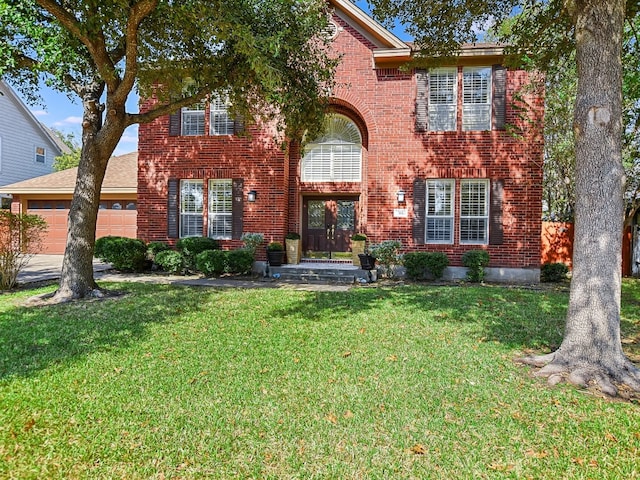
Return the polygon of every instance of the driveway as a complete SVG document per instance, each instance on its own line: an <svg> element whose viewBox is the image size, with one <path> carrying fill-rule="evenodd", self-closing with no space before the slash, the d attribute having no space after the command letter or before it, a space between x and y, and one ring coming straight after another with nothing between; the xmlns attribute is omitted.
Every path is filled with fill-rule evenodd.
<svg viewBox="0 0 640 480"><path fill-rule="evenodd" d="M37 254L30 258L29 262L18 275L18 282L21 284L59 279L62 267L63 255ZM111 266L94 258L94 271L99 272L110 269Z"/></svg>

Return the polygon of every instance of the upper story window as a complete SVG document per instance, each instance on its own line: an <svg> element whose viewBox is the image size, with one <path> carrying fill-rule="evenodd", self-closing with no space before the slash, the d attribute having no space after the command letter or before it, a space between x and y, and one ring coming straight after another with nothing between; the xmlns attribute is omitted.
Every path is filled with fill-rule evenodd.
<svg viewBox="0 0 640 480"><path fill-rule="evenodd" d="M492 71L490 67L465 67L463 70L463 92L462 127L464 131L477 130L491 130L491 75Z"/></svg>
<svg viewBox="0 0 640 480"><path fill-rule="evenodd" d="M499 64L494 66L437 68L429 70L416 70L416 92L415 119L416 131L421 132L432 131L436 132L461 130L468 131L505 130L507 116L507 69Z"/></svg>
<svg viewBox="0 0 640 480"><path fill-rule="evenodd" d="M362 166L362 138L359 130L355 123L345 116L335 114L328 117L327 125L323 136L311 142L306 146L301 165L301 181L306 182L360 182Z"/></svg>
<svg viewBox="0 0 640 480"><path fill-rule="evenodd" d="M456 130L457 96L457 68L440 68L429 71L429 130L434 131L451 131Z"/></svg>
<svg viewBox="0 0 640 480"><path fill-rule="evenodd" d="M204 135L205 131L205 106L203 102L189 107L185 107L181 109L181 134L187 136L191 136Z"/></svg>
<svg viewBox="0 0 640 480"><path fill-rule="evenodd" d="M225 95L214 95L210 103L210 135L232 135L234 132L234 121L230 116L228 111L229 103L228 97Z"/></svg>
<svg viewBox="0 0 640 480"><path fill-rule="evenodd" d="M44 164L46 159L46 149L43 147L35 147L35 162Z"/></svg>

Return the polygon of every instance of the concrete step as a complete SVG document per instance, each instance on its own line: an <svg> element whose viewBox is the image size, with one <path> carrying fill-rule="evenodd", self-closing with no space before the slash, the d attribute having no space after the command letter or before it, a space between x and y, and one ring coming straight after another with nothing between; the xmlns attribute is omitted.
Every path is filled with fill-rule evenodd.
<svg viewBox="0 0 640 480"><path fill-rule="evenodd" d="M370 280L369 272L349 264L321 263L303 263L295 265L284 265L279 267L269 266L269 276L280 280L293 282L298 281L302 283L353 283L357 282L364 283Z"/></svg>

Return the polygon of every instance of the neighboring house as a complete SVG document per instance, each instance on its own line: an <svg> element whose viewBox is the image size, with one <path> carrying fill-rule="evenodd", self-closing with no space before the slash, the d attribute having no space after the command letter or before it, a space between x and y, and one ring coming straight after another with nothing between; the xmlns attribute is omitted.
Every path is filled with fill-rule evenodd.
<svg viewBox="0 0 640 480"><path fill-rule="evenodd" d="M78 168L75 167L5 186L0 188L0 194L9 194L13 196L11 208L14 213L28 213L41 215L48 222L48 231L44 240L42 253L55 254L63 254L66 244L68 215L75 186ZM100 209L98 213L96 232L96 238L112 235L136 238L137 234L136 222L137 210L137 152L110 158L101 191Z"/></svg>
<svg viewBox="0 0 640 480"><path fill-rule="evenodd" d="M300 232L306 256L330 258L350 249L350 236L356 232L366 233L372 243L393 239L401 240L404 251L444 251L451 260L450 276L462 276L461 256L470 249L486 249L491 257L489 278L538 281L541 244L542 136L543 99L521 89L530 79L525 71L502 67L503 50L495 45L468 46L454 63L430 70L400 69L412 59L412 49L347 0L332 0L332 46L342 59L336 73L336 86L331 93L329 125L323 137L309 140L303 150L293 141L283 151L269 129L247 124L250 136L237 136L238 123L228 116L226 102L220 98L140 126L138 174L138 236L146 241L167 241L174 244L179 237L204 235L220 240L224 248L239 248L242 232L262 232L268 240L282 241L287 232ZM141 107L143 112L154 100L146 100ZM516 96L524 100L516 109Z"/></svg>
<svg viewBox="0 0 640 480"><path fill-rule="evenodd" d="M68 147L50 130L39 122L13 90L13 89L0 79L0 186L6 185L46 174L53 171L54 158L69 151Z"/></svg>

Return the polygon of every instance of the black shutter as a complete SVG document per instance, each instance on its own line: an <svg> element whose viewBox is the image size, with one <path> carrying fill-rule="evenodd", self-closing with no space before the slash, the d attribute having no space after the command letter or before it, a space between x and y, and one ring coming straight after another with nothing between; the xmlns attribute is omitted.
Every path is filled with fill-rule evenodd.
<svg viewBox="0 0 640 480"><path fill-rule="evenodd" d="M243 206L244 184L243 179L232 179L232 239L237 240L241 239L243 231Z"/></svg>
<svg viewBox="0 0 640 480"><path fill-rule="evenodd" d="M414 244L425 244L426 201L426 181L423 179L415 179L413 186L413 238Z"/></svg>
<svg viewBox="0 0 640 480"><path fill-rule="evenodd" d="M178 109L177 111L169 115L169 136L179 136L181 133L181 109Z"/></svg>
<svg viewBox="0 0 640 480"><path fill-rule="evenodd" d="M179 223L178 219L179 211L179 199L178 197L179 179L169 179L168 182L167 211L167 236L170 238L178 238L179 234Z"/></svg>
<svg viewBox="0 0 640 480"><path fill-rule="evenodd" d="M492 108L493 112L493 130L504 130L506 123L506 90L507 68L500 65L494 65L492 69L493 81L492 80L493 88Z"/></svg>
<svg viewBox="0 0 640 480"><path fill-rule="evenodd" d="M237 115L234 119L234 135L238 135L244 132L245 125L244 124L244 117L241 115Z"/></svg>
<svg viewBox="0 0 640 480"><path fill-rule="evenodd" d="M428 110L429 82L429 74L427 70L416 70L416 81L417 87L416 92L415 117L416 131L421 132L427 131L428 127Z"/></svg>
<svg viewBox="0 0 640 480"><path fill-rule="evenodd" d="M504 180L495 180L491 182L491 193L489 219L489 245L502 245L504 240L503 223L503 202Z"/></svg>

